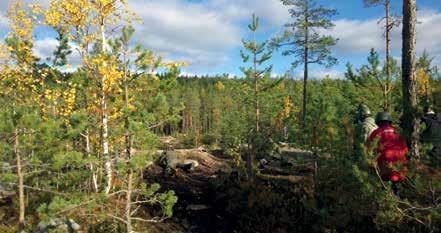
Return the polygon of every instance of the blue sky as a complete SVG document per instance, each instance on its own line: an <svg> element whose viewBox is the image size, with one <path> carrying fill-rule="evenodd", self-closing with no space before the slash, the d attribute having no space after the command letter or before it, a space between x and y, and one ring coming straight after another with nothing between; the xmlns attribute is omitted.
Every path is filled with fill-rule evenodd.
<svg viewBox="0 0 441 233"><path fill-rule="evenodd" d="M241 75L239 67L243 65L239 55L241 47L241 39L250 37L247 28L252 13L256 13L262 19L262 24L259 39L268 39L276 35L283 30L283 24L290 20L286 7L278 0L129 0L130 6L142 19L145 23L136 25L135 43L139 43L170 59L187 61L190 65L182 70L186 74L217 74L228 73L234 75ZM311 67L311 77L321 78L328 74L334 77L341 77L344 72L346 63L351 62L357 67L364 64L370 48L375 47L384 58L384 43L382 37L382 27L376 23L384 15L382 7L365 8L361 0L317 0L320 5L336 9L339 13L333 20L336 25L334 29L325 33L339 38L339 43L333 49L333 53L339 59L339 64L329 69L315 66ZM421 53L426 48L435 58L435 63L441 66L441 0L417 0L418 8L418 21L417 52ZM36 45L35 52L43 58L49 56L56 45L55 34L47 29L41 28L36 31ZM274 74L282 74L289 70L292 57L283 57L277 52L270 61L274 66ZM392 56L399 58L401 45L400 28L395 28L392 37ZM4 36L7 32L7 22L4 17L0 17L0 35ZM393 12L401 13L401 0L393 0ZM5 15L10 0L1 0L0 9ZM74 53L71 58L71 63L75 64L80 61ZM26 2L38 2L44 5L48 4L49 0L42 0L38 1L26 0ZM298 67L293 73L300 76L302 69Z"/></svg>

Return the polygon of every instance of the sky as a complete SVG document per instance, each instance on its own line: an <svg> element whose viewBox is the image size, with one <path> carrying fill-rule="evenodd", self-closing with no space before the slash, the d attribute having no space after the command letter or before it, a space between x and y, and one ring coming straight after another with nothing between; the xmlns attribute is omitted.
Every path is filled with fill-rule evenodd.
<svg viewBox="0 0 441 233"><path fill-rule="evenodd" d="M273 38L284 30L284 24L290 21L287 7L282 4L280 0L129 0L129 6L142 19L143 23L135 24L136 30L133 43L141 44L161 55L168 60L176 60L188 62L188 66L182 69L183 74L194 75L205 75L226 74L241 76L240 66L244 66L240 56L240 51L242 47L242 38L247 39L251 37L247 27L253 13L259 16L262 24L259 33L258 40L262 41ZM384 59L385 48L382 25L377 24L384 14L384 9L380 7L365 8L361 0L317 0L318 4L330 8L336 9L339 13L332 19L336 27L324 33L339 38L337 45L332 48L333 55L338 59L338 64L330 68L315 66L310 67L310 77L315 78L322 78L328 75L335 78L344 77L346 63L351 62L356 68L366 63L366 58L371 48L375 48ZM417 55L426 49L434 59L435 65L441 65L441 0L417 0L418 11L417 40ZM54 31L47 28L38 28L35 33L36 40L34 52L43 59L51 55L57 44ZM282 56L280 51L276 51L269 63L274 64L273 75L281 75L291 70L295 77L300 77L303 71L301 67L292 70L291 64L294 58ZM5 37L8 31L8 23L5 16L11 0L0 0L0 36ZM392 36L392 57L401 58L401 27L393 29ZM401 0L392 0L392 12L400 15L402 10ZM72 64L78 64L80 60L77 54L73 53L69 59ZM38 3L47 6L49 0L25 0L25 2Z"/></svg>

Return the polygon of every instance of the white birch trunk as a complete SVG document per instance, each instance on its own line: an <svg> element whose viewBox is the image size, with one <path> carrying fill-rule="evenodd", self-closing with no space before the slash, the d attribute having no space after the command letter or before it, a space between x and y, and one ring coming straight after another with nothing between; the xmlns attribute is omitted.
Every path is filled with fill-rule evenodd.
<svg viewBox="0 0 441 233"><path fill-rule="evenodd" d="M112 179L113 173L112 164L112 160L110 157L109 151L108 132L108 118L106 98L106 89L105 87L106 79L105 75L102 75L101 80L101 100L102 122L102 138L103 156L106 161L105 164L106 182L106 186L104 192L107 194L109 194L112 187ZM106 52L106 40L105 33L104 20L103 19L101 24L102 48L102 52ZM103 65L106 66L105 62Z"/></svg>

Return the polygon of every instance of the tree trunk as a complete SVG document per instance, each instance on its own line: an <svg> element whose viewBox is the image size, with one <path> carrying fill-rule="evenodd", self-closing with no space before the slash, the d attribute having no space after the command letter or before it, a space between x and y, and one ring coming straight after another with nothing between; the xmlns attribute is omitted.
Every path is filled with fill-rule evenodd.
<svg viewBox="0 0 441 233"><path fill-rule="evenodd" d="M132 196L131 198L132 192L133 172L131 168L130 167L128 173L127 178L127 182L128 184L126 194L126 205L125 209L126 215L126 223L127 233L132 233L133 231L131 215L131 202Z"/></svg>
<svg viewBox="0 0 441 233"><path fill-rule="evenodd" d="M260 128L259 124L260 118L260 109L258 97L258 81L256 76L255 81L255 123L256 133L260 132Z"/></svg>
<svg viewBox="0 0 441 233"><path fill-rule="evenodd" d="M391 42L390 33L393 27L393 21L391 26L390 11L390 0L386 0L385 3L385 8L386 14L385 18L386 22L385 32L386 40L386 80L384 90L384 96L385 94L384 103L384 111L389 112L390 110L390 96L389 92L391 80L390 63L390 44Z"/></svg>
<svg viewBox="0 0 441 233"><path fill-rule="evenodd" d="M129 128L130 126L129 118L127 115L125 118L125 139L127 159L128 172L127 177L127 182L126 203L126 221L127 233L132 233L133 231L132 227L131 214L131 202L133 175L133 171L131 167L132 149L132 145L131 136ZM125 98L126 108L128 109L129 105L128 88L126 82L125 87ZM124 81L127 82L127 79Z"/></svg>
<svg viewBox="0 0 441 233"><path fill-rule="evenodd" d="M15 128L14 135L14 151L16 158L17 171L18 181L19 204L19 215L18 232L20 233L24 231L25 229L25 207L24 186L24 180L23 175L21 169L22 169L21 162L21 157L19 147L19 133L18 128Z"/></svg>
<svg viewBox="0 0 441 233"><path fill-rule="evenodd" d="M416 56L416 0L403 0L403 27L402 34L403 38L402 55L402 80L403 102L403 128L409 143L411 156L417 160L420 160L419 147L419 132L420 122L418 118L418 103L417 92L418 90L416 76L416 62L415 58Z"/></svg>
<svg viewBox="0 0 441 233"><path fill-rule="evenodd" d="M303 88L303 99L302 116L302 123L304 127L306 126L307 108L307 101L308 92L307 94L308 75L308 49L305 45L304 53L305 51L304 60L305 64L304 65L304 69Z"/></svg>
<svg viewBox="0 0 441 233"><path fill-rule="evenodd" d="M306 131L305 133L306 127L307 110L308 94L307 90L308 80L308 70L309 50L308 46L309 40L309 32L308 27L306 27L305 31L305 35L304 56L304 67L303 88L303 99L302 118L303 138L303 143L306 144ZM306 25L308 22L307 17L306 19Z"/></svg>
<svg viewBox="0 0 441 233"><path fill-rule="evenodd" d="M110 193L112 185L112 178L113 174L112 167L112 160L110 157L109 151L108 132L108 115L107 110L106 93L105 82L106 84L106 79L105 75L102 75L101 80L101 100L102 122L102 138L103 156L106 161L105 164L105 169L107 180L106 188L104 190L106 194ZM102 43L102 52L104 53L106 50L106 41L104 23L102 21L100 31L101 29ZM107 64L102 64L105 65Z"/></svg>
<svg viewBox="0 0 441 233"><path fill-rule="evenodd" d="M247 162L248 178L253 181L255 177L253 166L254 166L254 162L256 153L256 140L260 131L260 127L259 123L260 119L260 111L258 95L259 93L258 81L257 64L257 48L256 35L254 31L253 34L253 41L254 45L253 52L253 66L254 96L255 124L255 128L254 135L252 135L251 139L251 143L249 141L249 146L251 145L251 148L249 148L248 153Z"/></svg>
<svg viewBox="0 0 441 233"><path fill-rule="evenodd" d="M128 171L127 172L127 182L126 201L126 205L125 209L126 215L126 227L127 233L133 233L132 220L132 212L131 208L132 202L132 197L133 169L131 168L132 150L133 145L132 140L132 136L130 130L130 121L128 113L126 112L124 124L125 132L125 141L127 160ZM124 65L124 96L125 108L129 110L129 96L128 81L129 73L127 65ZM125 44L124 47L125 51L123 56L124 64L128 64L127 59L128 44Z"/></svg>
<svg viewBox="0 0 441 233"><path fill-rule="evenodd" d="M388 97L389 99L389 94L387 88L388 90L388 86L387 81L388 83L387 79L386 82L383 87L383 111L388 112L389 112L389 104Z"/></svg>
<svg viewBox="0 0 441 233"><path fill-rule="evenodd" d="M90 163L89 165L92 173L92 180L94 191L95 193L99 192L98 178L97 175L96 171L95 171L93 163ZM90 136L89 129L86 129L86 132L84 136L85 137L86 145L86 154L89 159L91 157L90 140Z"/></svg>
<svg viewBox="0 0 441 233"><path fill-rule="evenodd" d="M305 13L305 31L304 52L304 58L303 56L304 62L303 60L304 66L303 89L303 101L302 118L302 122L303 130L307 129L306 128L307 109L308 95L307 91L308 77L308 72L309 52L309 29L308 25L309 21L307 11L308 13L308 6L306 6ZM306 145L306 136L304 136L304 142Z"/></svg>
<svg viewBox="0 0 441 233"><path fill-rule="evenodd" d="M254 34L254 44L255 48L254 49L253 60L254 72L253 70L254 80L254 88L255 108L255 123L256 135L260 130L259 126L260 116L260 112L258 95L259 93L258 85L258 81L257 64L257 57L256 53L257 48L256 47L257 45L255 37L255 32Z"/></svg>

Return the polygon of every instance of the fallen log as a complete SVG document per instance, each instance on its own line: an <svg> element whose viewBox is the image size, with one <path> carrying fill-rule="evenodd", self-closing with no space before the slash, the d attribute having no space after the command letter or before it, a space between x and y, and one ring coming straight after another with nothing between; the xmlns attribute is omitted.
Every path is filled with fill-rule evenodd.
<svg viewBox="0 0 441 233"><path fill-rule="evenodd" d="M299 183L305 181L307 181L311 179L311 177L305 176L284 175L275 175L263 174L259 173L261 174L257 174L257 178L258 178L264 181L286 181L292 183Z"/></svg>
<svg viewBox="0 0 441 233"><path fill-rule="evenodd" d="M211 208L210 206L201 204L191 204L187 206L186 210L189 211L197 211L206 210Z"/></svg>

